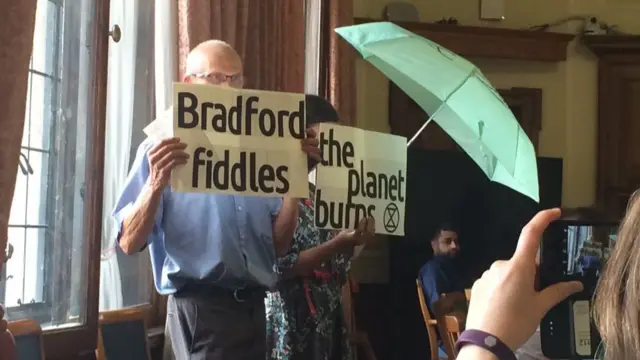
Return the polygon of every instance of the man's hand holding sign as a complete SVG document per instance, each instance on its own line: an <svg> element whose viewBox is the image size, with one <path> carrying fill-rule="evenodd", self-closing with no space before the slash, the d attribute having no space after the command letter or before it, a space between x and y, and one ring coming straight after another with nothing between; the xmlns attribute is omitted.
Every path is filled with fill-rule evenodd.
<svg viewBox="0 0 640 360"><path fill-rule="evenodd" d="M374 218L380 226L376 228L375 233L404 236L404 218L406 183L406 138L348 127L330 124L320 124L320 150L323 155L323 160L316 173L315 222L317 227L328 229L355 229L363 218Z"/></svg>
<svg viewBox="0 0 640 360"><path fill-rule="evenodd" d="M172 170L178 165L185 165L190 155L185 150L187 144L181 143L179 138L171 137L160 141L149 153L150 172L149 183L152 189L161 192L169 183Z"/></svg>

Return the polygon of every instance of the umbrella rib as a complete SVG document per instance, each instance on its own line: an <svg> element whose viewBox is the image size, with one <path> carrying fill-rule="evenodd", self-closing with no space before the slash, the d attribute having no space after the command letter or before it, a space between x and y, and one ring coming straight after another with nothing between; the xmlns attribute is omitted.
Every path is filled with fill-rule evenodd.
<svg viewBox="0 0 640 360"><path fill-rule="evenodd" d="M412 144L426 127L444 107L449 99L476 73L476 71L474 68L465 78L454 90L450 92L437 109L421 127L411 139L407 142L407 148Z"/></svg>

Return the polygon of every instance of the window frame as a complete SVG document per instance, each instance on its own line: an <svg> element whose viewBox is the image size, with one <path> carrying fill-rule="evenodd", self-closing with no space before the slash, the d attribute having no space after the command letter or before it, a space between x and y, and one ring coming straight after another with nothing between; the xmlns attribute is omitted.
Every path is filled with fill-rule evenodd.
<svg viewBox="0 0 640 360"><path fill-rule="evenodd" d="M84 235L81 240L84 244L80 262L81 268L87 270L86 283L80 283L80 296L86 299L84 306L79 309L85 320L83 324L67 328L54 328L43 332L44 349L48 359L65 359L82 357L86 355L93 356L97 343L100 264L104 154L104 149L106 118L106 99L108 48L109 42L109 18L110 0L94 0L93 9L91 46L93 50L90 61L92 68L88 114L91 119L91 127L86 130L88 136L85 181L83 192L84 206ZM10 308L14 314L35 319L50 314L51 305L56 299L45 299L44 303L27 304ZM64 257L67 263L71 262L54 249L47 252L47 263L45 277L53 272L51 264ZM68 275L58 269L54 273L54 277L49 282L68 281ZM65 46L63 41L59 46Z"/></svg>

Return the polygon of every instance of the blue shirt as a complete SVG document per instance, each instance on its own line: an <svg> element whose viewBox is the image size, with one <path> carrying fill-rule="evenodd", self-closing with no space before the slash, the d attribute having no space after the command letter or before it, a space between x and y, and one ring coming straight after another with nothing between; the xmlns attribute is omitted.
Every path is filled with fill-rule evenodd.
<svg viewBox="0 0 640 360"><path fill-rule="evenodd" d="M439 299L441 294L446 293L459 292L464 290L454 263L453 259L447 256L435 256L420 269L419 276L427 303L429 310L433 317L433 304Z"/></svg>
<svg viewBox="0 0 640 360"><path fill-rule="evenodd" d="M273 221L281 207L282 199L277 198L173 192L168 185L163 192L152 232L147 240L151 257L156 289L162 295L174 293L187 283L210 284L234 289L239 287L259 285L274 288L277 278L273 268L276 260L272 235ZM121 195L113 212L118 228L118 238L121 231L123 221L130 212L146 184L150 171L148 152L155 143L147 138L140 146Z"/></svg>

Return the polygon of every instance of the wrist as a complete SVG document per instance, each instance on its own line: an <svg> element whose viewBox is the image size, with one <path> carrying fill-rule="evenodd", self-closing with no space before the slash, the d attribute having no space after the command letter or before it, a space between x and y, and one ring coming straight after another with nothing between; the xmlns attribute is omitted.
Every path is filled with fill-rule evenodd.
<svg viewBox="0 0 640 360"><path fill-rule="evenodd" d="M474 360L499 360L494 354L487 350L481 347L471 344L467 344L461 348L456 359L461 360L467 360L465 359Z"/></svg>
<svg viewBox="0 0 640 360"><path fill-rule="evenodd" d="M346 249L354 246L353 236L351 236L349 231L341 231L335 238L336 242L341 246L339 247Z"/></svg>
<svg viewBox="0 0 640 360"><path fill-rule="evenodd" d="M148 180L145 187L147 191L151 196L156 197L160 196L164 190L165 186L161 184L157 183L159 182Z"/></svg>

